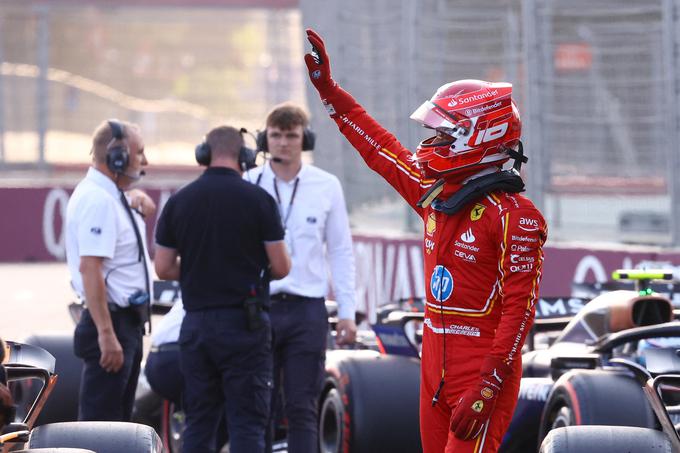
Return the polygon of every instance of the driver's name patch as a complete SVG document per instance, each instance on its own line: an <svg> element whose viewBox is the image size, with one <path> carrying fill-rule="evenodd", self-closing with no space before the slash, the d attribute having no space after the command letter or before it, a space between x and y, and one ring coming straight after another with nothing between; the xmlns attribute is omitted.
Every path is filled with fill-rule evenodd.
<svg viewBox="0 0 680 453"><path fill-rule="evenodd" d="M433 332L437 334L459 335L475 337L480 337L480 331L478 327L472 326L451 324L445 328L433 326L431 319L427 318L424 320L424 324Z"/></svg>

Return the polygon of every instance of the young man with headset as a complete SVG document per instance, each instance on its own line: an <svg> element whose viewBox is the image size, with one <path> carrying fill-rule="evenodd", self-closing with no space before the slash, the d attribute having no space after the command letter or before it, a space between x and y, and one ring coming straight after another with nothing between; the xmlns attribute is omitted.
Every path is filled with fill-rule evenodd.
<svg viewBox="0 0 680 453"><path fill-rule="evenodd" d="M340 183L336 177L314 166L302 163L302 151L314 149L314 134L308 127L308 118L304 110L294 104L286 103L277 106L267 115L266 130L260 133L257 140L259 150L269 152L272 158L261 167L252 170L243 177L263 188L276 199L285 233L285 241L292 260L292 270L286 278L271 283L272 308L270 313L274 335L274 403L283 387L284 410L288 423L288 452L293 453L316 452L318 448L317 405L323 377L328 330L328 316L324 302L329 285L328 274L330 268L334 293L338 306L338 322L336 330L336 342L340 345L353 343L356 335L355 314L355 271L351 236L343 192ZM271 448L271 432L268 432L268 447Z"/></svg>
<svg viewBox="0 0 680 453"><path fill-rule="evenodd" d="M143 167L148 164L144 151L144 144L138 127L128 122L109 120L99 125L93 134L91 154L92 164L85 178L78 184L69 200L65 222L66 254L73 288L85 304L85 309L75 330L74 353L84 361L79 400L79 420L130 421L142 354L142 340L144 324L148 319L149 281L149 261L143 215L153 213L155 206L149 197L138 191L131 195L124 192L144 175Z"/></svg>
<svg viewBox="0 0 680 453"><path fill-rule="evenodd" d="M186 416L183 446L183 453L204 453L216 451L215 437L222 410L226 415L231 453L256 453L264 451L264 441L272 384L271 329L269 318L269 280L286 277L290 268L290 260L283 241L283 231L275 201L263 189L248 183L241 178L243 170L252 164L252 154L244 147L242 132L232 127L223 126L212 129L196 150L196 160L208 167L201 176L178 191L167 202L158 221L156 235L155 269L160 279L179 280L185 312L178 339L180 367L183 378L183 406Z"/></svg>

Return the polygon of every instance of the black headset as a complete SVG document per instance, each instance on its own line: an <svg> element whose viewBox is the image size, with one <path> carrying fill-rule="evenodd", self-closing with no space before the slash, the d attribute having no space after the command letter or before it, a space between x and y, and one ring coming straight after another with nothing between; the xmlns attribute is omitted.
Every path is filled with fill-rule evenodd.
<svg viewBox="0 0 680 453"><path fill-rule="evenodd" d="M254 150L243 145L240 148L238 158L238 164L242 171L246 171L256 167L256 154ZM195 151L195 156L197 163L203 166L209 166L211 161L211 148L208 142L205 140L196 146ZM246 128L240 128L240 134L247 133Z"/></svg>
<svg viewBox="0 0 680 453"><path fill-rule="evenodd" d="M110 171L116 174L124 174L129 165L129 149L124 140L124 127L117 119L112 119L107 121L112 133L112 139L107 146L106 163L107 166Z"/></svg>
<svg viewBox="0 0 680 453"><path fill-rule="evenodd" d="M312 151L315 145L316 137L315 133L308 127L304 127L303 134L302 151ZM257 150L260 151L268 152L267 129L263 129L265 130L258 132L256 140Z"/></svg>

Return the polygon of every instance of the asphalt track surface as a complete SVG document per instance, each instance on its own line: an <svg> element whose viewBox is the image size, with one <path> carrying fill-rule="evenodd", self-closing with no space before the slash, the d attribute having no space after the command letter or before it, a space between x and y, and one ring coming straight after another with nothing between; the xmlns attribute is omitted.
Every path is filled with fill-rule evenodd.
<svg viewBox="0 0 680 453"><path fill-rule="evenodd" d="M18 341L34 333L73 331L74 325L68 313L68 304L76 299L70 286L68 269L65 263L46 263L10 264L2 263L0 269L0 336L5 339Z"/></svg>
<svg viewBox="0 0 680 453"><path fill-rule="evenodd" d="M0 263L0 337L9 340L20 341L33 334L40 333L66 332L73 333L75 326L68 312L68 305L77 299L70 285L70 277L66 263ZM150 345L150 336L144 336L145 357ZM156 323L160 322L160 316L154 316L152 322Z"/></svg>

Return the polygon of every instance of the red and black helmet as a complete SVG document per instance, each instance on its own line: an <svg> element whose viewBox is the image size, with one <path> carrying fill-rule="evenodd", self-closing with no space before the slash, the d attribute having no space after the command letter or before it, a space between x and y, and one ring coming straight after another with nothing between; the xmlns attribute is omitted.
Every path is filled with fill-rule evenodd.
<svg viewBox="0 0 680 453"><path fill-rule="evenodd" d="M438 178L473 173L487 167L500 166L509 159L508 149L517 149L521 132L521 122L518 110L512 99L512 85L508 83L495 83L477 80L462 80L446 84L439 88L431 99L422 104L410 117L426 127L435 130L436 135L422 141L417 148L414 158L425 178Z"/></svg>

